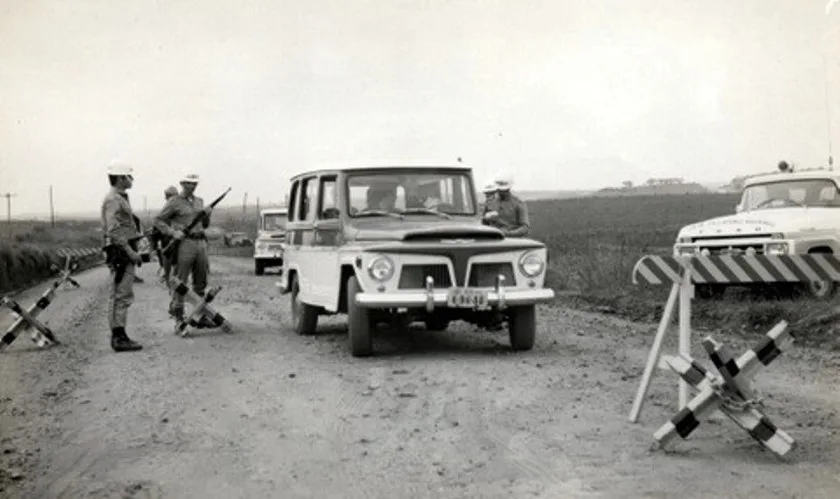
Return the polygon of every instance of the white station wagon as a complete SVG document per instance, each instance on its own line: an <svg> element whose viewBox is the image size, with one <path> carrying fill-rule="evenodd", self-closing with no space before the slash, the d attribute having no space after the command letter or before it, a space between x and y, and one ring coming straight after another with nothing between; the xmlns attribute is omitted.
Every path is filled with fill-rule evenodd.
<svg viewBox="0 0 840 499"><path fill-rule="evenodd" d="M544 244L529 238L506 238L498 229L482 225L471 168L461 164L367 164L326 167L297 175L291 179L286 244L281 281L277 284L283 294L291 294L294 328L299 335L315 333L319 315L348 314L350 352L355 356L372 355L371 328L381 322L408 324L420 320L431 330L445 330L452 320L462 320L485 327L500 319L506 320L512 347L517 350L530 350L535 343L536 321L535 304L553 300L554 290L543 288L548 254Z"/></svg>

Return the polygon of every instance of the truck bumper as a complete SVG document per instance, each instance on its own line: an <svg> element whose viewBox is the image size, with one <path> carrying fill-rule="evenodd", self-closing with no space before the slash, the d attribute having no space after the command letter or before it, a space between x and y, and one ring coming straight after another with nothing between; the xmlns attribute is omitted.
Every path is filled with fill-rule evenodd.
<svg viewBox="0 0 840 499"><path fill-rule="evenodd" d="M356 295L356 304L363 308L425 308L430 312L437 308L448 308L448 294L446 290L420 290L409 292L387 293L360 293ZM552 301L555 297L555 292L551 289L542 289L487 291L487 303L489 307L501 309L511 306L528 305Z"/></svg>

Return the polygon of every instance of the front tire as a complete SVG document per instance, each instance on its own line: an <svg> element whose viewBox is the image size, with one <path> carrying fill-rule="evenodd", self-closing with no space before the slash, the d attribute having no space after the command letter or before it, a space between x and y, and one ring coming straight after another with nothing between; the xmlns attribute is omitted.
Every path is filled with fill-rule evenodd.
<svg viewBox="0 0 840 499"><path fill-rule="evenodd" d="M351 275L347 281L347 294L348 331L351 354L355 357L364 357L372 355L372 343L371 332L370 311L355 304L355 297L361 290L356 277Z"/></svg>
<svg viewBox="0 0 840 499"><path fill-rule="evenodd" d="M298 335L310 335L316 332L318 317L318 312L317 308L302 302L299 298L299 286L297 277L295 276L292 286L291 297L291 304L293 327L295 331Z"/></svg>
<svg viewBox="0 0 840 499"><path fill-rule="evenodd" d="M256 275L260 276L264 274L264 268L263 263L258 260L255 260L255 275Z"/></svg>
<svg viewBox="0 0 840 499"><path fill-rule="evenodd" d="M535 344L536 322L536 309L535 305L513 307L509 312L508 324L510 344L513 349L517 351L524 351L531 350Z"/></svg>
<svg viewBox="0 0 840 499"><path fill-rule="evenodd" d="M804 290L811 298L822 301L828 301L834 298L837 291L837 283L830 281L826 281L819 280L804 283ZM813 255L816 254L832 255L832 252L818 250L809 253Z"/></svg>

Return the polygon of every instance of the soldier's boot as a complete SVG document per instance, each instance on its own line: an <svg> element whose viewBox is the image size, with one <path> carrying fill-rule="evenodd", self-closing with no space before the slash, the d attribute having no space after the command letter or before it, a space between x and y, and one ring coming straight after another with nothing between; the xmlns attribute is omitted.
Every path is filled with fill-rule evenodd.
<svg viewBox="0 0 840 499"><path fill-rule="evenodd" d="M142 350L143 346L135 342L128 337L123 327L118 327L113 329L112 328L111 345L113 350L117 352L134 351Z"/></svg>

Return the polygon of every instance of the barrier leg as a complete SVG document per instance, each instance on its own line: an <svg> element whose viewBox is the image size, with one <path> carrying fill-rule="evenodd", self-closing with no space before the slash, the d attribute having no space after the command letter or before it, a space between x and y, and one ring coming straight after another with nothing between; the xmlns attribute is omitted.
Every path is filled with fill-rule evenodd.
<svg viewBox="0 0 840 499"><path fill-rule="evenodd" d="M691 278L691 271L687 269L683 273L682 280L679 293L680 297L679 318L679 354L686 358L691 358L691 301L694 296L694 287ZM688 384L680 377L679 382L678 408L681 410L685 408L688 401Z"/></svg>
<svg viewBox="0 0 840 499"><path fill-rule="evenodd" d="M28 326L33 328L50 341L56 344L60 344L51 330L39 321L15 301L9 298L5 297L3 299L3 304L8 307L22 318L26 322ZM40 344L38 336L36 334L32 340Z"/></svg>
<svg viewBox="0 0 840 499"><path fill-rule="evenodd" d="M668 299L650 352L641 383L638 389L629 417L629 421L634 423L638 420L646 394L647 394L652 377L653 371L658 361L664 336L673 320L675 309L676 301L680 293L680 285L675 283L673 285Z"/></svg>

